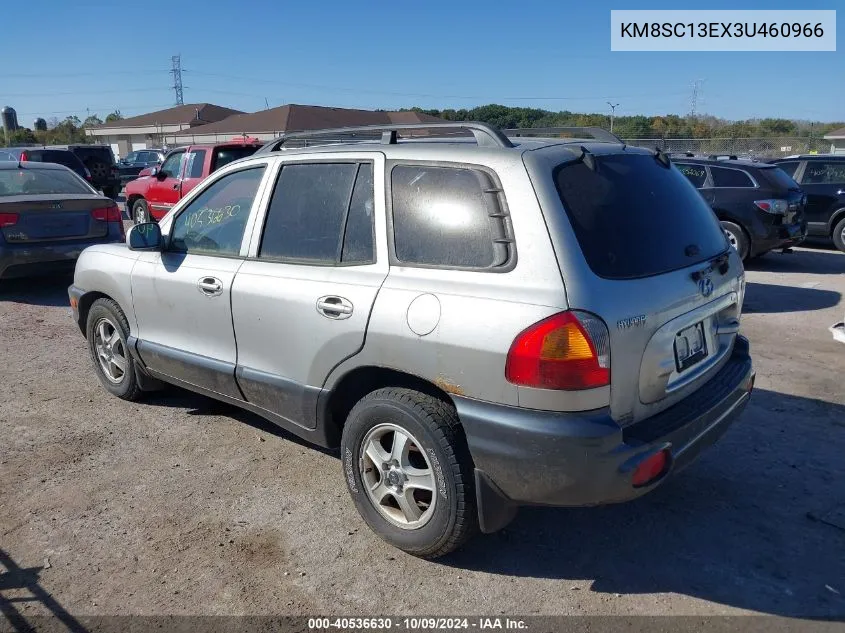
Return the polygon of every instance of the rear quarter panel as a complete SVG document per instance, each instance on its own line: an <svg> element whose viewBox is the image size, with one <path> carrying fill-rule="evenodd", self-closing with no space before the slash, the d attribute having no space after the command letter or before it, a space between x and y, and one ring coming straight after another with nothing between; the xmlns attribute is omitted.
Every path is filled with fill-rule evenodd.
<svg viewBox="0 0 845 633"><path fill-rule="evenodd" d="M133 306L130 281L131 272L138 257L138 253L131 251L123 244L109 244L89 247L82 252L76 264L74 276L74 285L86 292L96 292L105 294L118 303L128 319L131 334L137 333L137 323Z"/></svg>

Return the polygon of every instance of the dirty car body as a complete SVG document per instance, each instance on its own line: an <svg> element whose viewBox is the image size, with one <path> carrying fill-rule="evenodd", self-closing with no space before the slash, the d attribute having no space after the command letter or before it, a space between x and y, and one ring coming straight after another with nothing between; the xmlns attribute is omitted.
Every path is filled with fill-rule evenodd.
<svg viewBox="0 0 845 633"><path fill-rule="evenodd" d="M645 494L688 463L726 430L748 401L754 379L748 343L738 332L744 288L743 268L706 203L665 157L606 140L508 139L480 124L472 124L486 143L461 139L396 141L395 130L378 141L288 149L272 146L214 172L156 224L134 226L125 245L97 246L82 253L69 293L79 327L92 337L91 309L100 301L113 302L125 316L127 359L141 391L164 381L241 406L318 445L341 448L345 478L363 518L387 540L418 555L435 556L455 548L470 531L464 521L491 533L507 523L520 505L584 506L624 501ZM374 406L395 423L366 422L367 407ZM442 429L427 442L426 425Z"/></svg>

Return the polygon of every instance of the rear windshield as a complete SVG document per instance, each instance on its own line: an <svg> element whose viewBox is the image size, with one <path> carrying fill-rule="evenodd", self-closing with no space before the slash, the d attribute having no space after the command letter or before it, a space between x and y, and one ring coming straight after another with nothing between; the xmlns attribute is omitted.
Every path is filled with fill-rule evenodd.
<svg viewBox="0 0 845 633"><path fill-rule="evenodd" d="M553 174L556 186L588 264L597 275L611 279L638 278L660 274L702 262L726 250L727 242L714 213L692 184L675 168L665 168L653 156L641 154L596 155L594 171L583 162L569 163L557 167Z"/></svg>
<svg viewBox="0 0 845 633"><path fill-rule="evenodd" d="M215 171L236 160L250 156L258 150L260 146L237 146L218 148L215 152L213 157L211 170Z"/></svg>
<svg viewBox="0 0 845 633"><path fill-rule="evenodd" d="M768 168L759 170L770 183L776 187L787 189L800 189L800 188L796 181L787 173L782 169L778 167Z"/></svg>
<svg viewBox="0 0 845 633"><path fill-rule="evenodd" d="M91 189L73 173L57 169L0 169L0 197L23 195L68 194L92 194Z"/></svg>

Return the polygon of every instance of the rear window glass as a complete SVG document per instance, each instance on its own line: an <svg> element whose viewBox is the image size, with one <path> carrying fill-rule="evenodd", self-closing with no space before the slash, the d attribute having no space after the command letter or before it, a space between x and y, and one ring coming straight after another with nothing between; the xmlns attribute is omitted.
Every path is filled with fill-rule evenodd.
<svg viewBox="0 0 845 633"><path fill-rule="evenodd" d="M211 170L214 171L236 160L250 156L256 152L259 148L258 146L233 146L231 147L225 147L216 149L213 156Z"/></svg>
<svg viewBox="0 0 845 633"><path fill-rule="evenodd" d="M777 163L777 167L784 171L788 175L793 178L800 163L798 160L793 162L785 162Z"/></svg>
<svg viewBox="0 0 845 633"><path fill-rule="evenodd" d="M702 196L678 170L664 168L653 156L638 154L596 156L596 170L591 169L582 162L564 164L556 168L552 176L588 265L599 276L611 279L637 278L655 275L700 263L726 250L727 242L716 217Z"/></svg>
<svg viewBox="0 0 845 633"><path fill-rule="evenodd" d="M52 169L5 169L0 171L0 196L63 194L92 194L91 189L75 175L64 170Z"/></svg>
<svg viewBox="0 0 845 633"><path fill-rule="evenodd" d="M761 169L761 174L775 186L780 188L789 189L799 189L798 185L794 179L780 167L776 167L774 168L769 168Z"/></svg>

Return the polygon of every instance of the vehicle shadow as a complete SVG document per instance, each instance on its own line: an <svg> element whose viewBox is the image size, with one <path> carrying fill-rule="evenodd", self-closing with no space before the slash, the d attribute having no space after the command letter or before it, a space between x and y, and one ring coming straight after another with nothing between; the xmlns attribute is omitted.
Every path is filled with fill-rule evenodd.
<svg viewBox="0 0 845 633"><path fill-rule="evenodd" d="M226 416L248 425L259 431L265 432L279 438L335 457L339 457L338 449L327 449L317 446L282 428L256 414L236 406L175 386L168 385L161 390L149 393L144 400L144 405L185 409L188 416Z"/></svg>
<svg viewBox="0 0 845 633"><path fill-rule="evenodd" d="M22 633L36 630L45 624L45 616L39 616L33 619L38 622L39 627L35 627L35 622L30 622L15 605L19 603L39 603L49 611L50 615L64 626L57 628L53 622L48 629L59 631L70 631L74 633L87 633L88 629L68 612L56 599L39 584L39 576L44 567L21 568L4 550L0 549L0 565L4 570L0 575L0 613L13 631ZM14 592L15 597L7 597L4 592ZM0 630L7 630L0 619ZM22 591L30 594L25 596L16 595Z"/></svg>
<svg viewBox="0 0 845 633"><path fill-rule="evenodd" d="M785 286L765 283L747 282L742 311L746 313L776 313L799 312L824 309L837 306L841 298L841 294L837 291L791 286Z"/></svg>
<svg viewBox="0 0 845 633"><path fill-rule="evenodd" d="M845 254L833 249L829 245L817 244L809 244L807 248L803 243L801 248L797 248L790 254L782 254L778 252L769 253L762 257L749 260L745 264L745 270L778 273L841 274L845 273Z"/></svg>
<svg viewBox="0 0 845 633"><path fill-rule="evenodd" d="M845 442L845 407L837 404L757 389L742 417L723 439L703 455L700 460L649 495L627 504L581 509L523 508L513 523L497 534L475 539L462 550L437 562L454 567L504 575L567 580L565 591L576 589L609 594L675 593L768 614L824 618L845 617L845 519L841 528L807 517L839 506L845 511L845 462L840 458Z"/></svg>
<svg viewBox="0 0 845 633"><path fill-rule="evenodd" d="M0 302L12 302L44 306L60 307L64 306L69 308L68 288L73 282L73 272L57 274L4 280L0 281Z"/></svg>

